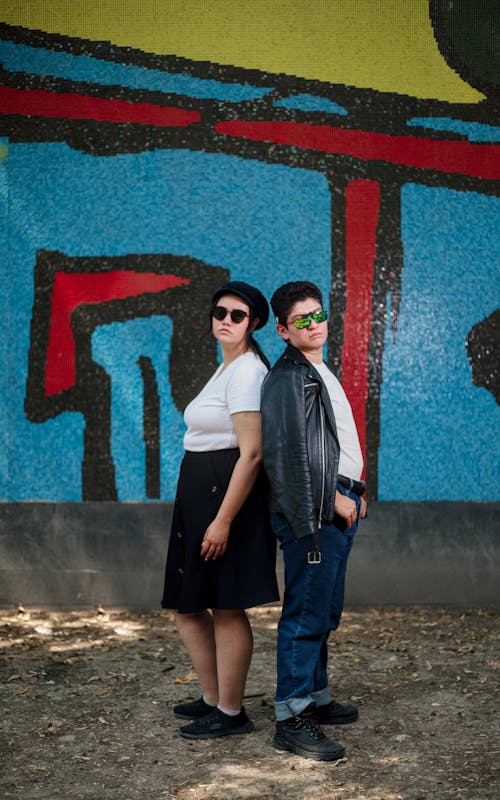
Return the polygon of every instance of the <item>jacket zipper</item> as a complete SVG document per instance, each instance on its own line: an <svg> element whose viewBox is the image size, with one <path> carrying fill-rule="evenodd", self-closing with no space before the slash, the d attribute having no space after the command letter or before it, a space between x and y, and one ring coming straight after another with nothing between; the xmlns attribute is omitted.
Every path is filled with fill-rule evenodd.
<svg viewBox="0 0 500 800"><path fill-rule="evenodd" d="M325 450L324 421L324 410L320 399L321 444L321 481L322 485L321 492L321 497L318 520L318 529L321 528L322 513L324 501L325 489L325 482L326 474L325 463L326 459Z"/></svg>

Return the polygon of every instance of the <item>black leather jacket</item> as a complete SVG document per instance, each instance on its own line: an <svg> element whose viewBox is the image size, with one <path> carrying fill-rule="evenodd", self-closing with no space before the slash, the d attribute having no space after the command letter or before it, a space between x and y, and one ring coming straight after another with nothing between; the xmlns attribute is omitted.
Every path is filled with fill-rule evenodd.
<svg viewBox="0 0 500 800"><path fill-rule="evenodd" d="M298 349L289 344L264 381L262 389L263 455L264 466L270 483L270 510L282 512L297 538L316 533L322 522L331 523L333 519L340 449L334 414L326 387L317 371Z"/></svg>

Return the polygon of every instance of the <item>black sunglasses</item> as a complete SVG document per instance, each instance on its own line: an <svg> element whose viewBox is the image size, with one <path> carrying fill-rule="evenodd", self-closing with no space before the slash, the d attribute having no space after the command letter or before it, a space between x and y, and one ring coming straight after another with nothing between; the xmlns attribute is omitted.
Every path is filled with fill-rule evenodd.
<svg viewBox="0 0 500 800"><path fill-rule="evenodd" d="M238 324L242 322L245 318L249 316L247 312L239 309L235 309L229 312L227 308L221 305L217 305L212 309L211 313L214 318L219 321L223 321L229 313L231 319L233 323Z"/></svg>

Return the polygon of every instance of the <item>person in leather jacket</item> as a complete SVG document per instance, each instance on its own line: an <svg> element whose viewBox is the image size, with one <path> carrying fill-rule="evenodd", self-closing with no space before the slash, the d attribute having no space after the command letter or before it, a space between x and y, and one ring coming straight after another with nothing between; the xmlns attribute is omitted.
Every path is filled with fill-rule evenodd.
<svg viewBox="0 0 500 800"><path fill-rule="evenodd" d="M345 572L359 518L366 516L365 487L361 477L363 460L356 427L349 402L340 384L323 360L323 350L328 330L321 292L316 285L306 281L289 282L275 291L271 301L278 332L286 344L285 350L265 379L262 388L263 459L270 486L271 523L282 550L285 570L285 590L282 611L278 627L275 748L318 760L333 760L344 756L344 747L325 735L320 725L351 723L359 717L357 707L336 702L329 693L327 667L329 633L338 627L343 608Z"/></svg>

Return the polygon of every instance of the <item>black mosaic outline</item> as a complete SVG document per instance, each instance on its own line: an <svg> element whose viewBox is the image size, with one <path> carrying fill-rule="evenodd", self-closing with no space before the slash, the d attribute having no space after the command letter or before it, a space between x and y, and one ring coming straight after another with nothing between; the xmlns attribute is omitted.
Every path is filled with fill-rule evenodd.
<svg viewBox="0 0 500 800"><path fill-rule="evenodd" d="M429 0L429 14L433 28L434 36L442 56L454 71L471 86L498 103L500 99L500 73L496 82L486 80L470 65L458 51L452 39L446 23L447 13L446 6L450 5L448 0ZM496 29L497 45L500 40L500 8L497 3L496 12L486 9L484 2L479 4L476 0L468 0L469 4L481 15L488 14L492 23L496 13L497 31ZM461 9L457 9L455 3L455 10L458 14Z"/></svg>
<svg viewBox="0 0 500 800"><path fill-rule="evenodd" d="M105 257L72 257L60 252L42 250L38 252L34 275L35 279L33 314L31 324L25 404L26 417L33 422L41 422L67 411L81 412L85 419L84 454L82 465L82 500L117 500L111 446L111 379L102 366L92 360L91 341L93 332L99 325L165 313L173 318L173 331L169 364L172 399L181 412L207 381L217 365L217 354L213 338L205 336L207 328L207 312L213 292L229 278L229 270L186 257L148 254ZM45 367L50 325L50 308L52 289L56 272L101 273L117 270L179 275L189 279L190 283L153 293L149 292L135 297L79 306L73 313L71 322L74 336L76 377L74 386L55 395L45 396Z"/></svg>

